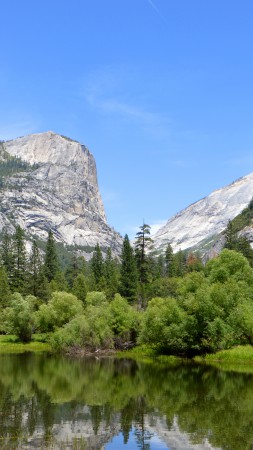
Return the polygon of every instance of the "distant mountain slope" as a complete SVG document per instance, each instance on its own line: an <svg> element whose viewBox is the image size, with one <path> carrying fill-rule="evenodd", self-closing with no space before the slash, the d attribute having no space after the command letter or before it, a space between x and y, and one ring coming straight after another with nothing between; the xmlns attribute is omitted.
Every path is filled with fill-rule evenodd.
<svg viewBox="0 0 253 450"><path fill-rule="evenodd" d="M211 241L213 237L218 235L226 228L228 221L236 217L242 210L248 206L253 196L253 173L239 179L227 186L213 192L208 196L191 205L174 216L161 228L157 232L153 237L154 241L154 247L160 251L164 250L167 244L170 243L175 251L188 249L193 247L197 248L200 243Z"/></svg>
<svg viewBox="0 0 253 450"><path fill-rule="evenodd" d="M0 166L2 167L0 185L0 231L5 227L12 232L18 223L24 229L28 235L35 235L41 239L46 239L48 230L52 229L56 239L69 245L88 246L95 246L97 242L104 247L110 247L118 254L123 239L107 223L103 205L98 187L95 161L93 156L85 146L77 142L49 131L45 133L36 134L1 143L0 154Z"/></svg>

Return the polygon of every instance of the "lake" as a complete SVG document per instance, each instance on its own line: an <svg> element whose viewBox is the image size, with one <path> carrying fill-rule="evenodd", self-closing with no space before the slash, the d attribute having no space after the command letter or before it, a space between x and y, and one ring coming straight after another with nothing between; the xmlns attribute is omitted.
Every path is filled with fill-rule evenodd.
<svg viewBox="0 0 253 450"><path fill-rule="evenodd" d="M100 359L90 358L81 359L47 354L35 354L28 353L17 355L0 355L0 449L41 449L132 450L136 449L149 450L226 449L245 450L253 448L253 374L246 372L221 371L213 367L194 364L180 364L172 366L159 363L140 363L132 360L109 358Z"/></svg>

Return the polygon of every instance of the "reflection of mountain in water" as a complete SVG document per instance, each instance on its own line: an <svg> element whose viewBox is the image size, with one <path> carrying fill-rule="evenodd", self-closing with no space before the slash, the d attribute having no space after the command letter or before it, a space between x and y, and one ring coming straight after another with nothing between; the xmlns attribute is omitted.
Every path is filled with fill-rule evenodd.
<svg viewBox="0 0 253 450"><path fill-rule="evenodd" d="M249 374L239 374L222 372L215 369L194 365L182 365L171 367L155 364L139 364L133 361L108 359L101 360L89 359L82 360L51 356L28 355L1 355L0 360L0 441L7 443L5 449L14 448L87 449L91 450L129 448L152 450L169 448L179 450L224 448L234 450L243 450L250 449L253 441L253 377ZM119 441L121 446L117 447Z"/></svg>

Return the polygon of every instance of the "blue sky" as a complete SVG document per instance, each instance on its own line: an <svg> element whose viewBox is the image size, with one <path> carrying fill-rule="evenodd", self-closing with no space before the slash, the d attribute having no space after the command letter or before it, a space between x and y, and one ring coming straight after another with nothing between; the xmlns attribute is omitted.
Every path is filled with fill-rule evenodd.
<svg viewBox="0 0 253 450"><path fill-rule="evenodd" d="M253 171L253 0L26 0L1 0L0 52L0 139L11 139L26 134L52 130L80 141L90 149L96 159L99 183L109 223L122 234L128 233L132 237L144 220L151 225L161 223L183 208L236 179Z"/></svg>

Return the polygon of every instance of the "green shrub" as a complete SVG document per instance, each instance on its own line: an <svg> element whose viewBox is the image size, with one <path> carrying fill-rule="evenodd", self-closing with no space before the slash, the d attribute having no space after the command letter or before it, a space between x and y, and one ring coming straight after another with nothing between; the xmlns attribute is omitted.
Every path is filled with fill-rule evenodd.
<svg viewBox="0 0 253 450"><path fill-rule="evenodd" d="M15 292L12 297L9 307L5 309L3 314L4 326L4 331L8 334L13 334L17 335L19 339L23 342L27 342L31 341L35 326L34 307L35 309L36 298L32 296L28 296L24 299L21 294Z"/></svg>
<svg viewBox="0 0 253 450"><path fill-rule="evenodd" d="M57 328L62 326L68 322L74 317L83 313L83 303L79 300L72 294L64 292L54 292L51 299L49 300L48 304L41 305L38 312L35 314L36 320L37 325L41 332L47 332L55 330Z"/></svg>
<svg viewBox="0 0 253 450"><path fill-rule="evenodd" d="M113 333L108 323L108 316L103 309L93 306L88 307L87 315L82 315L73 319L62 328L56 331L51 338L50 343L54 349L66 350L71 347L79 347L87 350L88 351L95 351L99 349L106 349L113 348Z"/></svg>

